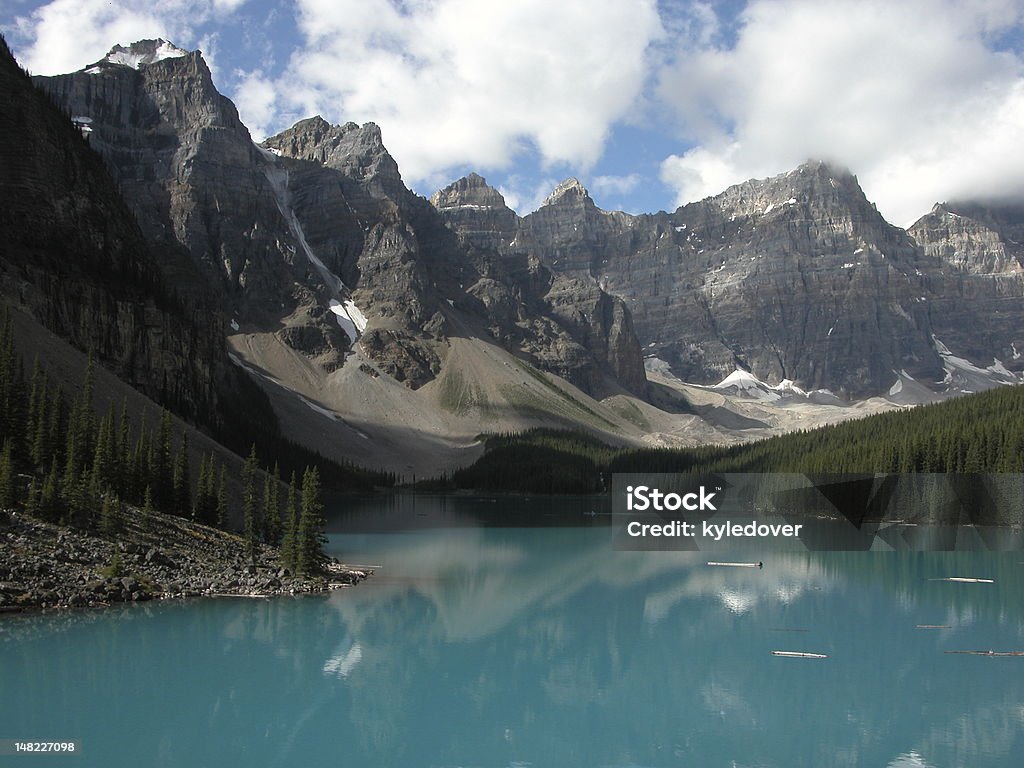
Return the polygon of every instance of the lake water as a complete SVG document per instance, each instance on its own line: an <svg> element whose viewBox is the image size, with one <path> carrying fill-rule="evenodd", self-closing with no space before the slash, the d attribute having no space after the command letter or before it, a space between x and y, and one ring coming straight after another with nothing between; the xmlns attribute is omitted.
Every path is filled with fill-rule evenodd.
<svg viewBox="0 0 1024 768"><path fill-rule="evenodd" d="M372 580L327 596L258 600L194 600L52 616L6 617L0 622L0 738L80 741L79 755L0 757L2 766L123 766L303 766L696 766L701 768L890 767L977 768L1024 765L1024 659L947 654L951 650L1024 650L1024 553L766 553L762 569L708 567L700 552L616 552L601 516L589 517L590 501L524 502L394 498L348 503L331 520L330 550L349 562L382 566ZM952 576L991 578L994 584L968 584L929 580ZM778 658L772 650L828 654L826 659ZM508 527L510 513L532 527Z"/></svg>

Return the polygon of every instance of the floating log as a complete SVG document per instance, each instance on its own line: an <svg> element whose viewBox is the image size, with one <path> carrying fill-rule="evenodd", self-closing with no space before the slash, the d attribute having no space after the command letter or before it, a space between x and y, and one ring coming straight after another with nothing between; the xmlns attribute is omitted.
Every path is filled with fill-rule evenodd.
<svg viewBox="0 0 1024 768"><path fill-rule="evenodd" d="M736 567L755 568L763 568L763 562L752 563L732 562L724 562L710 561L706 563L709 566Z"/></svg>
<svg viewBox="0 0 1024 768"><path fill-rule="evenodd" d="M960 577L945 577L943 578L933 578L928 581L939 581L961 583L984 583L989 584L994 583L994 579Z"/></svg>
<svg viewBox="0 0 1024 768"><path fill-rule="evenodd" d="M817 659L825 659L829 657L825 654L776 650L772 650L771 655L779 657Z"/></svg>
<svg viewBox="0 0 1024 768"><path fill-rule="evenodd" d="M800 650L774 650L770 653L774 656L783 656L786 658L828 658L827 653L806 653Z"/></svg>
<svg viewBox="0 0 1024 768"><path fill-rule="evenodd" d="M954 650L952 651L944 651L945 654L953 654L974 655L990 657L1024 657L1024 651L1009 651L999 652L992 650L985 651L969 650Z"/></svg>
<svg viewBox="0 0 1024 768"><path fill-rule="evenodd" d="M916 625L916 629L943 629L952 628L951 625L935 625L920 624Z"/></svg>

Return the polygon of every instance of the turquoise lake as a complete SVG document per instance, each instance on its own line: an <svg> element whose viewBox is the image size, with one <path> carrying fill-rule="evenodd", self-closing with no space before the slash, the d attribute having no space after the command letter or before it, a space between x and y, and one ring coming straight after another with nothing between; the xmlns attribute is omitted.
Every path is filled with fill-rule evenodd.
<svg viewBox="0 0 1024 768"><path fill-rule="evenodd" d="M531 502L400 497L346 503L331 517L329 550L347 562L381 566L365 584L320 596L265 600L229 599L151 603L110 610L0 619L0 738L80 741L80 755L0 757L2 766L190 767L262 766L607 766L969 768L1024 765L1024 658L946 654L946 650L1024 651L1024 553L765 553L763 569L709 567L701 552L616 552L607 526L583 500ZM955 576L991 578L994 584L966 584L932 580ZM827 659L778 658L772 650L827 654Z"/></svg>

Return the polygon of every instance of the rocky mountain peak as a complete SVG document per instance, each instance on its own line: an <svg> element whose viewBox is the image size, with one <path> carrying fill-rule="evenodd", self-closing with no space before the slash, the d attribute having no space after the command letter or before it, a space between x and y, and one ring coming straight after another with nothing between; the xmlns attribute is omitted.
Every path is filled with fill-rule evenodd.
<svg viewBox="0 0 1024 768"><path fill-rule="evenodd" d="M379 126L371 122L361 125L351 122L340 125L333 125L318 115L298 122L290 128L264 141L263 146L282 156L315 162L340 171L351 177L361 181L380 181L388 192L398 192L400 186L404 189L397 164L384 146Z"/></svg>
<svg viewBox="0 0 1024 768"><path fill-rule="evenodd" d="M498 190L488 184L483 177L475 173L470 174L458 180L446 187L436 192L431 196L430 201L439 211L458 209L479 210L508 210L505 200Z"/></svg>
<svg viewBox="0 0 1024 768"><path fill-rule="evenodd" d="M106 63L127 66L137 70L141 68L163 60L188 56L190 52L176 46L168 41L160 38L136 41L128 46L114 45L99 63Z"/></svg>
<svg viewBox="0 0 1024 768"><path fill-rule="evenodd" d="M589 193L579 180L575 178L569 178L558 184L549 196L545 199L541 205L543 207L559 203L575 203L579 202L588 203L592 206L595 205L590 197Z"/></svg>
<svg viewBox="0 0 1024 768"><path fill-rule="evenodd" d="M942 259L959 270L979 274L997 274L1021 272L1024 268L1024 210L1020 205L986 205L975 203L952 203L944 202L935 204L930 212L922 217L909 228L908 232L924 250L927 255Z"/></svg>
<svg viewBox="0 0 1024 768"><path fill-rule="evenodd" d="M819 213L827 212L831 218L862 221L871 220L881 223L882 219L865 195L857 179L849 170L824 161L809 161L786 173L762 179L752 179L730 187L720 194L706 199L697 205L712 207L731 220L741 218L757 218L781 215L791 210Z"/></svg>

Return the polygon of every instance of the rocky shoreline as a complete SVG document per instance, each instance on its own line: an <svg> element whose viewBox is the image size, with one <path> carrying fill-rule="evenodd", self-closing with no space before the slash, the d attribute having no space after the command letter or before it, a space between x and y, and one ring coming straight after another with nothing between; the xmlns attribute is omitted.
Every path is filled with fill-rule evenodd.
<svg viewBox="0 0 1024 768"><path fill-rule="evenodd" d="M261 545L254 564L246 555L244 539L234 534L173 516L130 508L130 520L126 520L115 539L38 520L17 512L0 513L0 614L109 606L118 603L207 596L256 597L321 592L356 584L373 572L349 567L335 560L326 561L318 574L306 577L295 576L280 566L277 549Z"/></svg>

